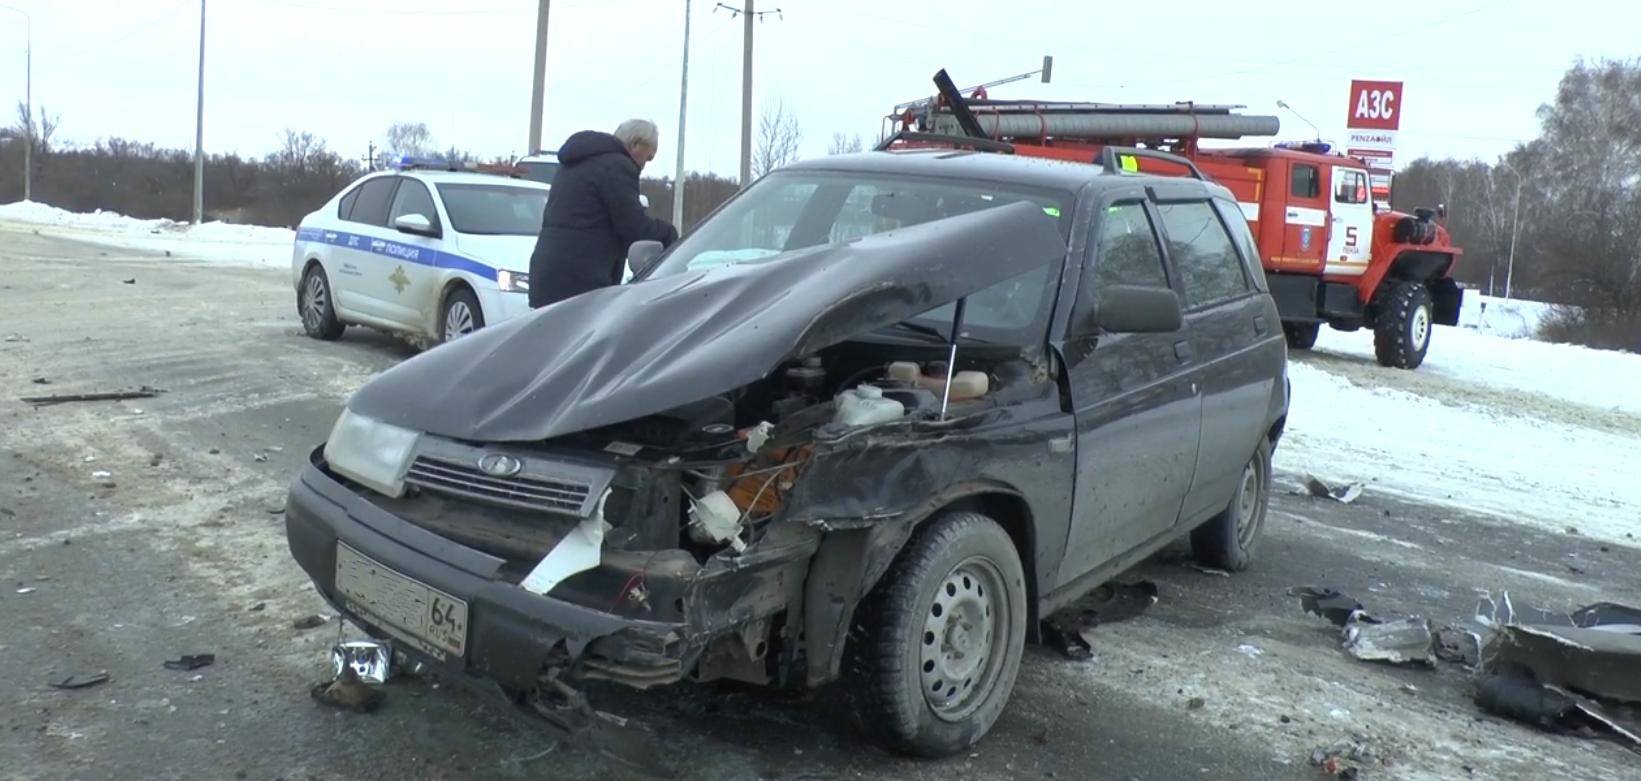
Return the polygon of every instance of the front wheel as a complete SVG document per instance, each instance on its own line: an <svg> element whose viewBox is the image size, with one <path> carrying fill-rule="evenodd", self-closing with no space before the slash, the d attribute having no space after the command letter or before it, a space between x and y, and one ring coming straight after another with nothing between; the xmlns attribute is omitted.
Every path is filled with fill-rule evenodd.
<svg viewBox="0 0 1641 781"><path fill-rule="evenodd" d="M438 335L441 342L448 342L484 327L484 320L481 307L472 291L464 287L457 287L448 293L441 308L439 331Z"/></svg>
<svg viewBox="0 0 1641 781"><path fill-rule="evenodd" d="M1271 478L1272 445L1269 439L1261 438L1260 443L1242 471L1232 500L1225 510L1191 533L1191 545L1194 558L1203 566L1234 572L1244 571L1251 565L1267 513Z"/></svg>
<svg viewBox="0 0 1641 781"><path fill-rule="evenodd" d="M304 274L298 293L298 308L305 333L312 338L329 341L339 339L346 327L336 316L332 291L322 266L317 262L311 264Z"/></svg>
<svg viewBox="0 0 1641 781"><path fill-rule="evenodd" d="M1386 283L1378 298L1374 325L1376 358L1381 365L1394 368L1413 369L1421 365L1427 353L1433 324L1431 295L1428 287L1423 283L1411 281L1392 281Z"/></svg>
<svg viewBox="0 0 1641 781"><path fill-rule="evenodd" d="M985 737L1011 697L1023 653L1028 610L1023 568L1011 538L994 520L975 512L947 513L918 530L859 609L850 644L849 667L856 712L869 735L893 752L936 759L961 752Z"/></svg>

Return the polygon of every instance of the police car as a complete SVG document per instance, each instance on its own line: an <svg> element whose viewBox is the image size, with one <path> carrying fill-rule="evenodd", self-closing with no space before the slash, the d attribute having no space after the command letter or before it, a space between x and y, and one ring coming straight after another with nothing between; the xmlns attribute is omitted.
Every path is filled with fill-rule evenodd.
<svg viewBox="0 0 1641 781"><path fill-rule="evenodd" d="M296 233L292 270L304 332L317 339L337 340L348 325L360 325L416 336L436 344L528 312L529 264L550 189L546 183L503 175L490 168L464 169L435 161L400 158L387 170L366 174L302 220Z"/></svg>

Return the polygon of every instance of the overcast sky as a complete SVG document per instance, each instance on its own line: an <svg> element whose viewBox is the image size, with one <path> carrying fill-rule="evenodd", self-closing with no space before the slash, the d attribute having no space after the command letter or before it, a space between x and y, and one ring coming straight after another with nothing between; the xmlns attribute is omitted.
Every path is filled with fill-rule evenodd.
<svg viewBox="0 0 1641 781"><path fill-rule="evenodd" d="M781 9L756 26L754 95L758 108L780 99L802 120L805 155L823 154L834 131L874 138L892 105L930 94L932 73L945 66L963 86L1037 69L1044 54L1055 56L1053 83L1021 82L993 90L992 97L1246 104L1248 112L1279 114L1285 137L1309 137L1310 128L1273 104L1280 98L1342 142L1351 78L1405 80L1398 164L1422 155L1493 158L1536 133L1535 109L1553 98L1559 76L1578 58L1635 57L1641 4L1622 0L1438 0L1356 3L1018 1L1011 11L997 0L758 0L758 10ZM259 156L275 148L285 127L309 131L356 158L395 121L426 121L436 141L490 157L526 150L536 0L208 0L205 141L208 150ZM33 17L33 100L61 118L59 138L74 144L115 137L192 149L200 0L1 0ZM684 0L553 0L550 21L544 142L550 149L579 128L610 129L628 115L652 117L663 127L663 149L647 173L669 175L675 160ZM710 0L693 0L687 166L734 175L739 161L741 23ZM25 26L20 15L0 8L0 101L23 99Z"/></svg>

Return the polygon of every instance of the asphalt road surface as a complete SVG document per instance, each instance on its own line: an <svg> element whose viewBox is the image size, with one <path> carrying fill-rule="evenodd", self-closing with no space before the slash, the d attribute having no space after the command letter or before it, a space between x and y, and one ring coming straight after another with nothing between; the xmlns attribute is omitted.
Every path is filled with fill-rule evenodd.
<svg viewBox="0 0 1641 781"><path fill-rule="evenodd" d="M414 351L392 339L355 328L336 344L302 337L288 274L149 257L45 238L16 228L0 231L0 628L0 678L8 695L0 716L0 779L637 778L588 750L561 744L477 697L427 679L396 680L375 714L341 713L314 703L307 690L328 676L328 647L351 626L296 630L292 621L325 609L286 550L280 509L285 488L354 387ZM968 755L938 762L905 761L874 749L856 732L832 690L805 698L726 686L637 695L599 690L599 704L652 726L679 777L715 779L1315 779L1323 776L1308 761L1313 748L1352 738L1371 746L1378 757L1363 778L1639 778L1636 757L1611 744L1548 735L1482 715L1471 703L1462 669L1414 670L1364 664L1340 653L1333 628L1301 611L1285 590L1296 584L1335 585L1383 613L1456 621L1470 615L1480 588L1560 609L1641 593L1637 550L1374 494L1347 506L1297 495L1280 479L1259 561L1253 571L1229 578L1192 569L1177 547L1124 577L1156 581L1162 599L1140 618L1090 631L1095 659L1076 663L1047 648L1031 648L1009 709L991 736ZM21 396L128 389L146 385L166 391L153 399L31 408ZM69 692L47 685L54 675L103 672L108 682ZM215 653L214 665L190 672L165 669L165 659Z"/></svg>

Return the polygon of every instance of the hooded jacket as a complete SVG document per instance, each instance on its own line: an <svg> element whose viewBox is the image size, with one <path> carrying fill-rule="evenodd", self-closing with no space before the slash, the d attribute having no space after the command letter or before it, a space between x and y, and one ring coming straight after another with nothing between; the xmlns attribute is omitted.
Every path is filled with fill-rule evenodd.
<svg viewBox="0 0 1641 781"><path fill-rule="evenodd" d="M649 216L639 200L639 166L616 136L598 131L582 131L570 136L557 153L562 167L555 177L530 265L530 305L537 309L597 288L619 284L630 244L642 240L655 240L669 246L678 239L678 232L670 223Z"/></svg>

